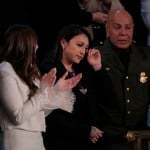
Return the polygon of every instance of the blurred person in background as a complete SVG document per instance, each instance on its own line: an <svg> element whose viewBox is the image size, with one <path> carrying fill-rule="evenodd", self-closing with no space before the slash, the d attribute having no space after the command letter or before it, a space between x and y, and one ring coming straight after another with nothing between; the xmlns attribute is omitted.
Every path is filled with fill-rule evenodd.
<svg viewBox="0 0 150 150"><path fill-rule="evenodd" d="M147 40L148 30L145 24L144 23L144 22L141 15L141 0L120 0L120 1L124 7L124 9L128 11L131 15L133 18L135 26L134 27L133 39L136 44L140 46L140 45L142 46L143 45L147 45Z"/></svg>
<svg viewBox="0 0 150 150"><path fill-rule="evenodd" d="M124 8L123 6L119 0L91 0L87 3L86 10L89 12L101 12L105 14L106 14L111 10L119 8ZM87 28L89 32L90 33L93 40L93 43L98 43L102 44L104 40L105 40L107 35L106 34L105 25L105 21L100 23L94 22L89 26Z"/></svg>
<svg viewBox="0 0 150 150"><path fill-rule="evenodd" d="M144 22L148 30L147 45L150 46L150 1L148 0L141 0L141 15Z"/></svg>

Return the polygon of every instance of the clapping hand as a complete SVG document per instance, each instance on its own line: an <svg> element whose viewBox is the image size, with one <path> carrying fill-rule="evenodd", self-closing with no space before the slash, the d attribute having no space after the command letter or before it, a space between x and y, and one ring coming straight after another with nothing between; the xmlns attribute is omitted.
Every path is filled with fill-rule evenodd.
<svg viewBox="0 0 150 150"><path fill-rule="evenodd" d="M40 88L44 90L45 88L49 87L54 86L54 84L56 80L56 68L52 68L49 72L44 74L41 79L41 81Z"/></svg>
<svg viewBox="0 0 150 150"><path fill-rule="evenodd" d="M75 87L81 79L82 78L82 74L81 73L73 77L66 79L66 78L68 74L68 72L64 73L64 75L56 82L56 72L56 68L52 68L49 72L43 75L41 81L41 88L43 89L47 87L55 86L56 87L58 91L64 91L69 90ZM55 81L56 83L55 85Z"/></svg>
<svg viewBox="0 0 150 150"><path fill-rule="evenodd" d="M82 78L82 74L81 73L73 77L66 79L66 78L68 74L68 72L66 72L58 81L56 84L57 89L60 91L64 91L69 90L75 87L81 79Z"/></svg>

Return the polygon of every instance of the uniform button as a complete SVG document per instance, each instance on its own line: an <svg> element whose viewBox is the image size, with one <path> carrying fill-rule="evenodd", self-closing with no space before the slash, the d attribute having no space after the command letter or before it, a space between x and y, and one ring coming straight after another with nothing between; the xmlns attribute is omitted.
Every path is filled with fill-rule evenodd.
<svg viewBox="0 0 150 150"><path fill-rule="evenodd" d="M131 114L131 111L126 112L129 114Z"/></svg>
<svg viewBox="0 0 150 150"><path fill-rule="evenodd" d="M125 89L128 91L131 89L127 88Z"/></svg>
<svg viewBox="0 0 150 150"><path fill-rule="evenodd" d="M128 103L131 101L128 99L127 102Z"/></svg>
<svg viewBox="0 0 150 150"><path fill-rule="evenodd" d="M128 79L128 76L126 76L126 79Z"/></svg>
<svg viewBox="0 0 150 150"><path fill-rule="evenodd" d="M106 67L105 70L108 71L111 69L108 67Z"/></svg>
<svg viewBox="0 0 150 150"><path fill-rule="evenodd" d="M103 43L103 41L100 41L99 44L102 45Z"/></svg>

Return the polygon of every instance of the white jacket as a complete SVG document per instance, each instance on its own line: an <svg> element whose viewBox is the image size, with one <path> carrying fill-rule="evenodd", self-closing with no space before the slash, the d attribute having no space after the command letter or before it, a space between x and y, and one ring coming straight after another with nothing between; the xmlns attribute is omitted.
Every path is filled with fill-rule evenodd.
<svg viewBox="0 0 150 150"><path fill-rule="evenodd" d="M35 95L30 98L32 99L28 99L29 90L28 86L24 83L23 82L15 72L11 64L7 62L2 62L0 65L0 122L2 130L16 128L31 131L45 131L46 126L45 125L45 117L44 110L47 114L49 113L53 110L57 108L60 108L70 112L72 111L74 99L74 96L71 91L61 92L56 91L55 87L42 91L38 90L38 91ZM39 85L38 81L35 83Z"/></svg>

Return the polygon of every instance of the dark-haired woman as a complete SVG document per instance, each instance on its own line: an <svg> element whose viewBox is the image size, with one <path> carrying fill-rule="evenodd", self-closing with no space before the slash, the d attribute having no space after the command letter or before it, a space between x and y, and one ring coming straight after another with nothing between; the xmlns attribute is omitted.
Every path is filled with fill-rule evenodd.
<svg viewBox="0 0 150 150"><path fill-rule="evenodd" d="M94 96L94 89L90 87L89 76L90 78L93 71L101 69L100 57L100 53L95 49L89 49L90 43L90 37L87 31L82 26L74 24L69 24L62 28L59 33L54 47L50 52L49 56L45 59L41 65L41 72L46 73L50 68L57 67L57 75L56 73L57 78L61 77L64 73L64 72L69 71L68 78L69 78L79 73L82 73L82 79L73 90L76 100L74 104L73 110L71 113L63 110L57 109L52 112L46 119L47 125L47 131L44 135L44 138L46 149L50 150L52 146L54 150L64 149L69 150L88 149L89 144L96 143L99 138L102 137L102 131L96 127L96 106ZM86 60L87 59L89 63L89 69L83 67Z"/></svg>

